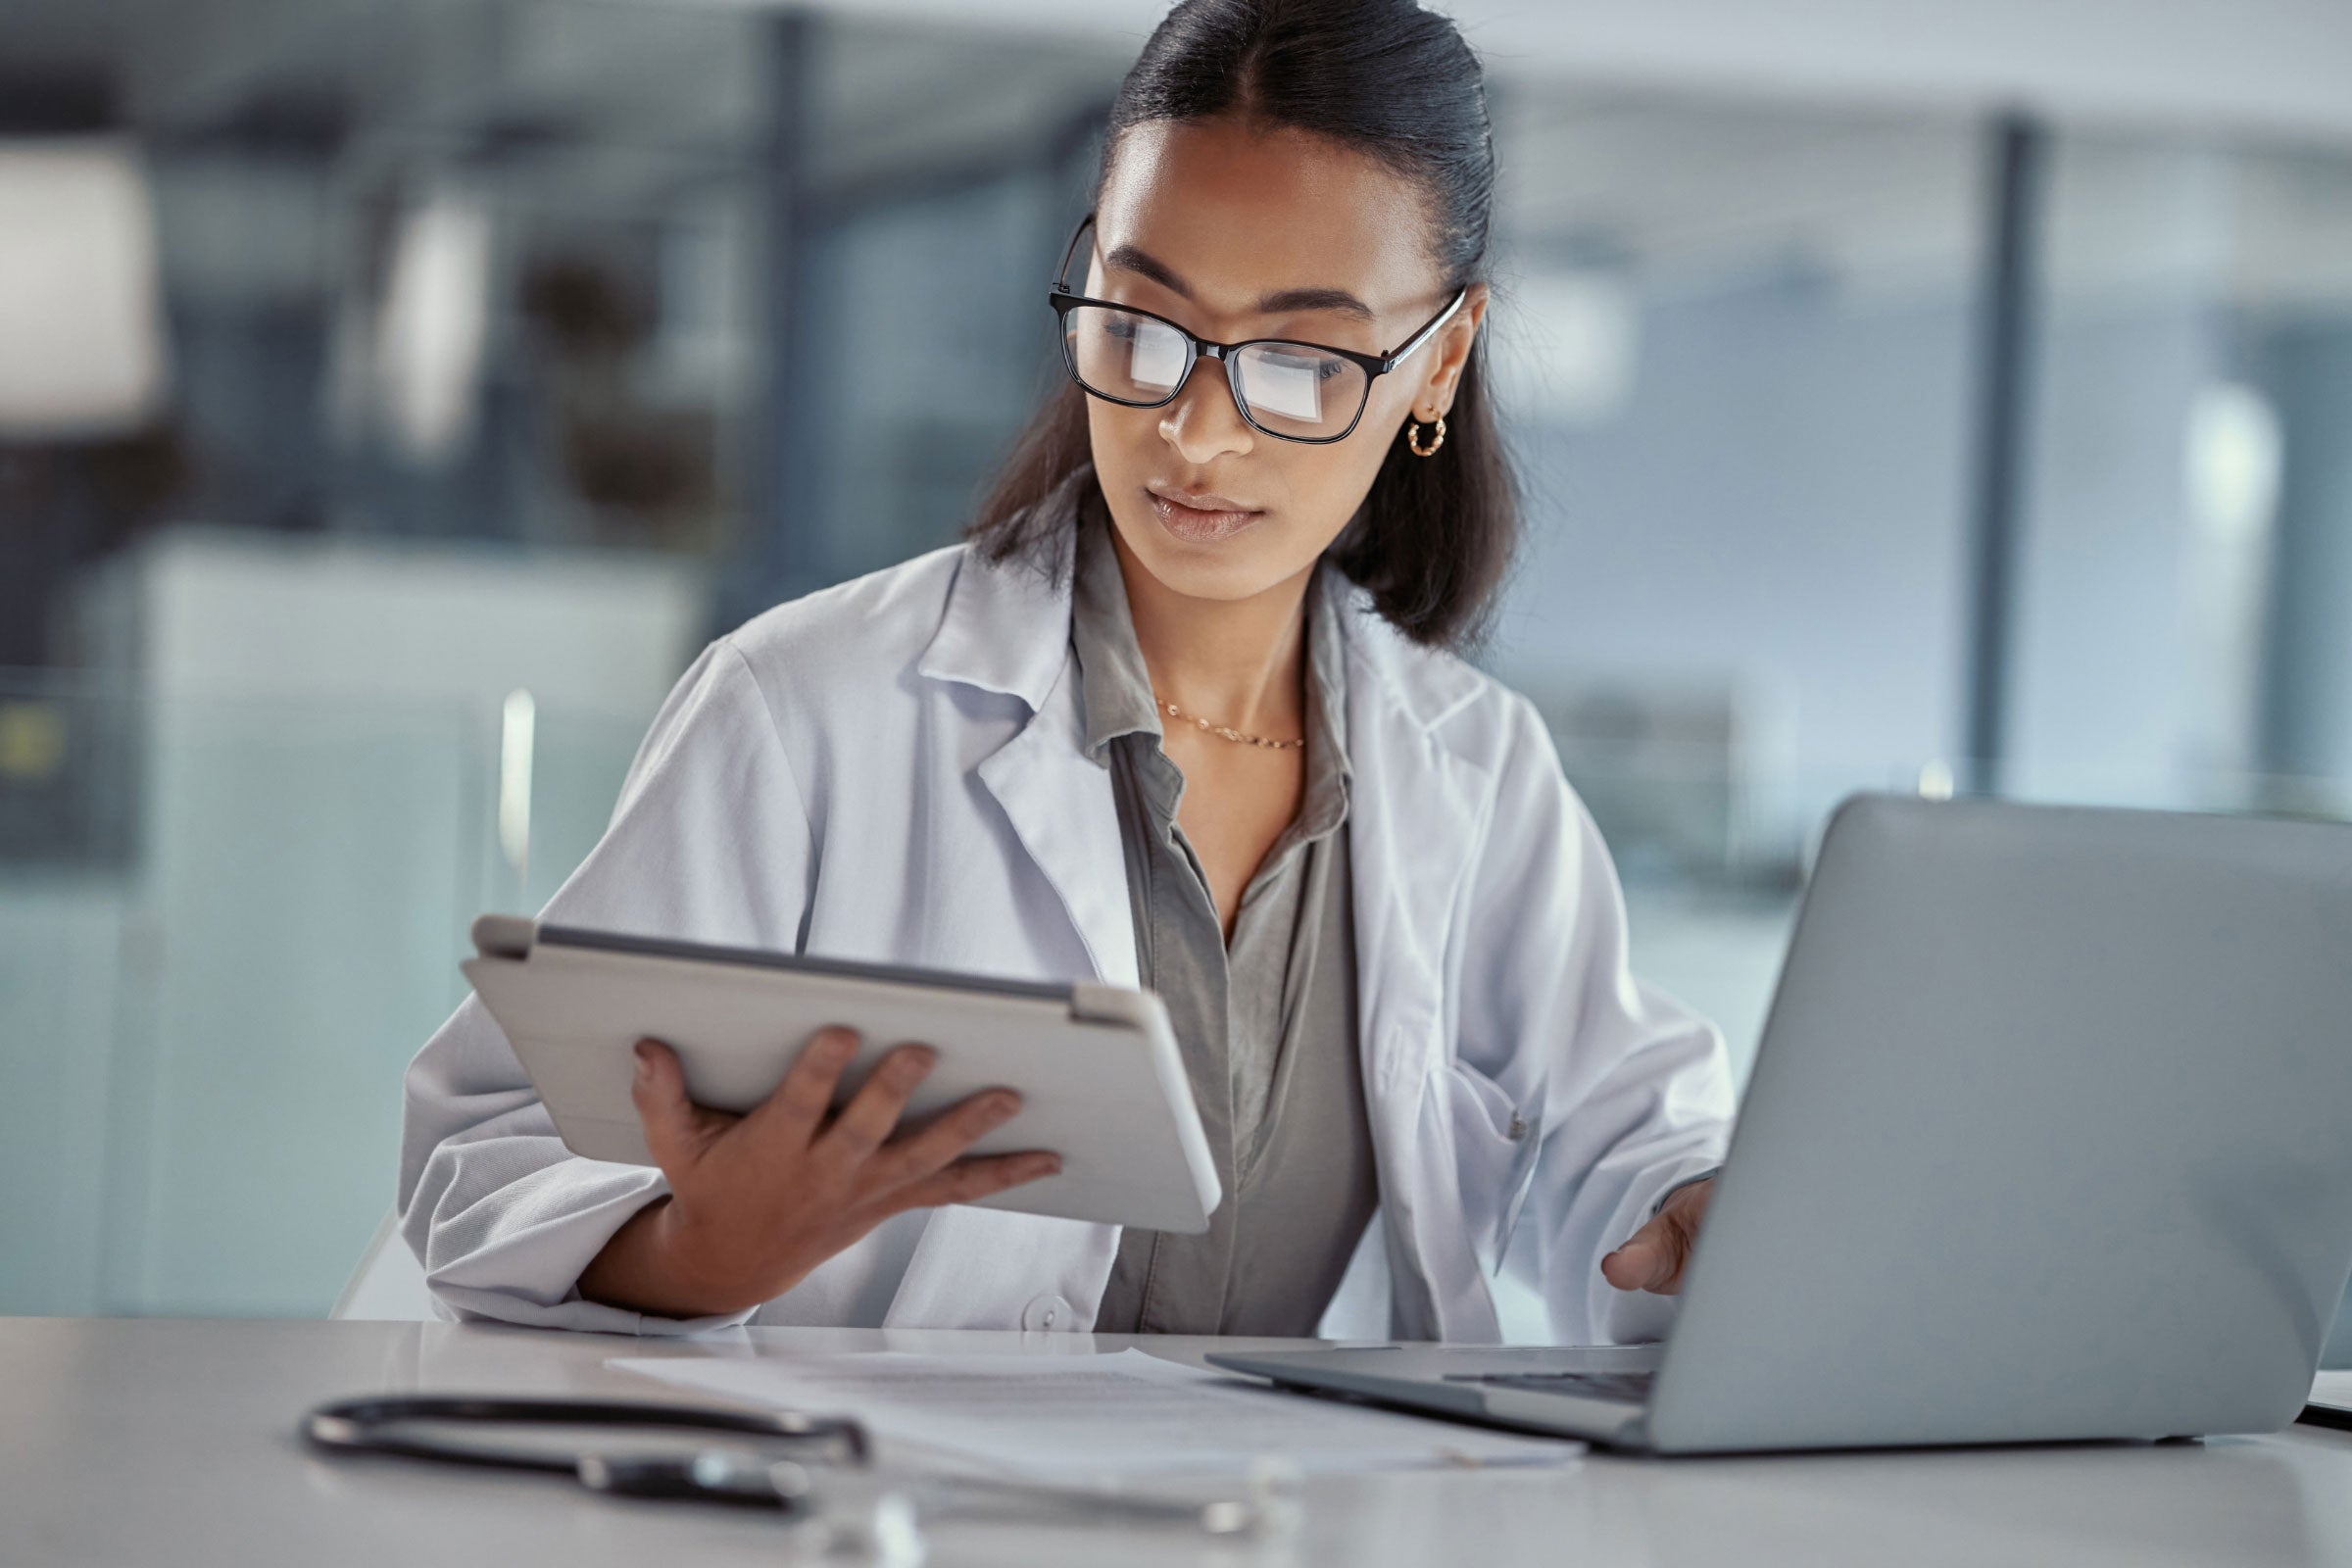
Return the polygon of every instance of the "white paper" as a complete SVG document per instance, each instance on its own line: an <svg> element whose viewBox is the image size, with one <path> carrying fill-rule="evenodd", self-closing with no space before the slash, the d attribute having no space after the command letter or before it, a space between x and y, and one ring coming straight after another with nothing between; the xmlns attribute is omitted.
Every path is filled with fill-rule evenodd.
<svg viewBox="0 0 2352 1568"><path fill-rule="evenodd" d="M854 1415L883 1440L929 1448L1030 1476L1063 1479L1246 1474L1261 1456L1280 1456L1310 1472L1344 1472L1435 1466L1560 1463L1584 1451L1581 1442L1514 1435L1284 1394L1223 1374L1179 1365L1132 1349L1108 1355L942 1356L882 1352L784 1357L617 1357L607 1364L707 1394L821 1413Z"/></svg>

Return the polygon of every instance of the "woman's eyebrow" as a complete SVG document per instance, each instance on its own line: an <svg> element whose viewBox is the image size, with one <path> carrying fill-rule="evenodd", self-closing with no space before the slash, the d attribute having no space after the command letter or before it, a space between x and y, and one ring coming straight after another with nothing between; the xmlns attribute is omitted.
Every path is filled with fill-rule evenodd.
<svg viewBox="0 0 2352 1568"><path fill-rule="evenodd" d="M1350 292L1334 287L1310 287L1275 291L1260 297L1256 307L1258 314L1278 314L1306 311L1332 311L1370 322L1376 318L1370 308ZM1121 244L1105 255L1104 268L1134 271L1187 299L1193 298L1189 288L1167 266L1131 244Z"/></svg>

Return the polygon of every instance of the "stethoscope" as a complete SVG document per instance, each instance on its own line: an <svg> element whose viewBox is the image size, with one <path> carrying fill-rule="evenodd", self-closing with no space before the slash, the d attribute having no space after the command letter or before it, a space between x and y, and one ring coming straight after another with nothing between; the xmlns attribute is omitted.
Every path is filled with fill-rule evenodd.
<svg viewBox="0 0 2352 1568"><path fill-rule="evenodd" d="M1242 1497L1179 1498L1112 1489L1036 1484L989 1476L884 1476L873 1469L868 1432L856 1418L643 1401L422 1395L357 1397L323 1403L305 1414L299 1431L312 1447L336 1456L378 1455L447 1464L569 1476L594 1492L612 1496L714 1502L772 1509L823 1536L827 1550L853 1549L874 1562L907 1566L923 1559L919 1518L953 1513L1054 1512L1080 1518L1187 1526L1214 1536L1281 1540L1298 1528L1299 1477L1289 1467L1260 1469ZM667 1447L632 1452L568 1446L533 1446L509 1441L471 1441L452 1429L487 1434L536 1428L673 1440ZM712 1441L680 1446L674 1440L699 1436Z"/></svg>
<svg viewBox="0 0 2352 1568"><path fill-rule="evenodd" d="M871 1457L867 1433L855 1419L649 1402L546 1398L412 1396L351 1398L319 1405L305 1415L301 1434L316 1448L338 1454L375 1454L480 1467L570 1475L593 1491L614 1495L717 1501L805 1511L810 1489L807 1466L798 1459L762 1465L740 1442L748 1438L824 1462L863 1467ZM737 1441L735 1446L631 1453L466 1442L434 1431L454 1426L487 1430L559 1427L607 1433L700 1434Z"/></svg>

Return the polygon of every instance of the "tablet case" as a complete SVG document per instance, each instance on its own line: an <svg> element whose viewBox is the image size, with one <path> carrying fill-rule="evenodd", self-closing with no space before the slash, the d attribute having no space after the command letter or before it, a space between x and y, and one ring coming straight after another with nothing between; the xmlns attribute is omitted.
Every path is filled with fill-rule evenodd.
<svg viewBox="0 0 2352 1568"><path fill-rule="evenodd" d="M841 1081L844 1102L893 1045L918 1041L938 1050L937 1065L909 1102L906 1115L919 1118L988 1087L1011 1087L1023 1095L1022 1111L972 1147L980 1154L1045 1148L1062 1155L1060 1173L977 1200L979 1206L1183 1233L1203 1232L1222 1192L1163 1004L1152 993L1093 983L1039 983L636 937L488 915L472 926L477 956L461 966L515 1052L568 1149L591 1159L653 1164L630 1096L636 1040L661 1039L678 1054L693 1101L741 1113L763 1102L815 1030L839 1022L861 1032L861 1049Z"/></svg>

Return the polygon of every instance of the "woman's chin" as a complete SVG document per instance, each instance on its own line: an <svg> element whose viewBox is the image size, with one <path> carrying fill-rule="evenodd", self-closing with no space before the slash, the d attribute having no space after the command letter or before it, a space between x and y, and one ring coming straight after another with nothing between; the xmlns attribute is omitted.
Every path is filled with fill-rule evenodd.
<svg viewBox="0 0 2352 1568"><path fill-rule="evenodd" d="M1213 541L1194 543L1161 529L1154 518L1144 518L1140 527L1121 529L1129 553L1164 589L1187 598L1237 603L1269 591L1295 574L1298 567L1269 547L1279 542L1271 528L1246 526Z"/></svg>

